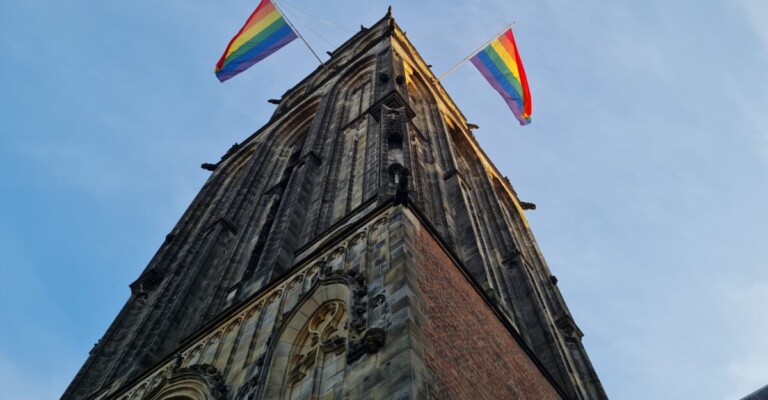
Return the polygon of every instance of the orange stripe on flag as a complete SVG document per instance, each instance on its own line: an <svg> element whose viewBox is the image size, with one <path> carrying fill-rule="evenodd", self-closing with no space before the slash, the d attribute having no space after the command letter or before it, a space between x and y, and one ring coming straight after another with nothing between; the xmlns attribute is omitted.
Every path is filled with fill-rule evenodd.
<svg viewBox="0 0 768 400"><path fill-rule="evenodd" d="M275 6L270 1L255 11L255 12L249 19L246 24L243 28L243 32L249 30L253 25L257 23L267 15L272 12L276 10Z"/></svg>

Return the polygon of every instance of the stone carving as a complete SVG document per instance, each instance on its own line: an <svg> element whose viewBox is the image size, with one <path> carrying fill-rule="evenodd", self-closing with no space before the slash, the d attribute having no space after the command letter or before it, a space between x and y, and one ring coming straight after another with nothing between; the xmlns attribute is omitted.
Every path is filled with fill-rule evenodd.
<svg viewBox="0 0 768 400"><path fill-rule="evenodd" d="M266 360L266 354L262 354L252 363L256 368L253 370L251 378L240 387L235 395L235 399L246 399L250 400L255 398L261 377L262 377L263 367Z"/></svg>
<svg viewBox="0 0 768 400"><path fill-rule="evenodd" d="M144 296L158 287L164 278L163 274L154 269L150 269L139 277L136 281L131 284L130 287L132 294L138 296Z"/></svg>
<svg viewBox="0 0 768 400"><path fill-rule="evenodd" d="M404 109L400 108L391 108L384 105L381 110L381 114L382 130L387 138L398 136L402 137L402 126Z"/></svg>
<svg viewBox="0 0 768 400"><path fill-rule="evenodd" d="M384 224L388 221L388 217L382 217L374 222L371 226L368 233L372 233L376 231Z"/></svg>
<svg viewBox="0 0 768 400"><path fill-rule="evenodd" d="M383 347L385 343L385 331L380 328L370 328L366 333L361 341L363 345L368 353L375 353Z"/></svg>
<svg viewBox="0 0 768 400"><path fill-rule="evenodd" d="M576 324L572 317L569 315L563 315L555 321L556 324L561 330L564 334L567 341L569 339L577 342L583 335L583 334Z"/></svg>
<svg viewBox="0 0 768 400"><path fill-rule="evenodd" d="M241 146L240 144L236 142L228 150L221 158L222 160L226 158L236 152Z"/></svg>
<svg viewBox="0 0 768 400"><path fill-rule="evenodd" d="M181 368L184 357L179 353L177 353L174 357L172 368L173 371L179 370Z"/></svg>
<svg viewBox="0 0 768 400"><path fill-rule="evenodd" d="M254 390L258 385L258 374L252 378L240 387L235 395L235 399L247 399L249 400L255 398L255 394Z"/></svg>
<svg viewBox="0 0 768 400"><path fill-rule="evenodd" d="M238 328L242 321L242 318L237 318L237 319L229 324L225 331L225 333L229 333L235 329Z"/></svg>
<svg viewBox="0 0 768 400"><path fill-rule="evenodd" d="M386 302L385 294L379 292L370 302L370 308L368 316L369 318L371 327L385 327L387 324L387 317L389 312L389 308Z"/></svg>
<svg viewBox="0 0 768 400"><path fill-rule="evenodd" d="M207 364L197 364L181 370L180 369L179 374L187 373L196 374L202 377L208 383L210 392L213 399L226 399L227 387L222 376L218 370L218 369L211 365Z"/></svg>
<svg viewBox="0 0 768 400"><path fill-rule="evenodd" d="M149 383L147 387L149 391L151 391L158 387L163 383L166 378L166 375L162 372L160 372L153 377Z"/></svg>
<svg viewBox="0 0 768 400"><path fill-rule="evenodd" d="M352 362L360 358L365 354L372 354L377 352L384 346L386 334L382 328L371 328L366 331L362 338L355 342L351 343L348 355L348 362Z"/></svg>
<svg viewBox="0 0 768 400"><path fill-rule="evenodd" d="M366 231L362 231L357 234L351 239L349 240L348 247L353 247L364 239L366 235Z"/></svg>
<svg viewBox="0 0 768 400"><path fill-rule="evenodd" d="M320 345L320 349L325 352L332 352L338 355L342 353L346 350L346 338L338 335L336 335L330 339L323 341Z"/></svg>
<svg viewBox="0 0 768 400"><path fill-rule="evenodd" d="M345 275L342 269L333 269L333 267L323 262L320 270L318 282L322 284L327 284L336 281L340 281L344 283L348 283L347 282Z"/></svg>
<svg viewBox="0 0 768 400"><path fill-rule="evenodd" d="M246 313L245 318L248 319L258 312L259 312L262 307L262 303L259 303L249 309Z"/></svg>
<svg viewBox="0 0 768 400"><path fill-rule="evenodd" d="M325 304L314 314L298 337L293 353L289 358L289 369L287 381L291 384L301 381L315 368L317 362L322 359L320 352L339 355L346 351L346 333L344 328L345 306L340 302L331 302Z"/></svg>
<svg viewBox="0 0 768 400"><path fill-rule="evenodd" d="M367 293L366 280L364 275L353 269L348 271L345 276L345 281L352 291L352 302L350 308L350 314L349 325L353 339L357 337L367 328L367 304L365 300Z"/></svg>
<svg viewBox="0 0 768 400"><path fill-rule="evenodd" d="M384 344L385 340L385 331L379 327L369 327L369 318L376 318L377 325L384 325L378 321L382 317L385 301L385 297L382 293L372 298L370 310L367 298L368 294L365 276L355 270L351 270L347 274L347 278L353 295L349 322L350 338L349 352L347 354L347 362L350 363L358 359L365 354L369 354L377 352ZM375 309L378 313L371 313Z"/></svg>
<svg viewBox="0 0 768 400"><path fill-rule="evenodd" d="M153 380L156 384L157 388L145 394L142 398L150 398L161 390L163 386L170 384L185 377L193 377L204 380L208 388L211 398L215 400L226 400L228 390L223 377L216 367L209 364L197 364L184 368L177 368L175 363L170 370L164 384L159 384L160 380Z"/></svg>
<svg viewBox="0 0 768 400"><path fill-rule="evenodd" d="M333 260L337 258L342 257L345 252L345 248L341 246L339 247L337 247L328 257L329 260Z"/></svg>

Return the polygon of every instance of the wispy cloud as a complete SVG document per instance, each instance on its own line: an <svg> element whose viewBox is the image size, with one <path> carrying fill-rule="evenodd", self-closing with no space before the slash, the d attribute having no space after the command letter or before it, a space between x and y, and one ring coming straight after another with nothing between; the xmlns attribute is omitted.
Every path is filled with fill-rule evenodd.
<svg viewBox="0 0 768 400"><path fill-rule="evenodd" d="M762 42L763 46L768 54L768 2L761 0L740 0L736 2L742 6L750 27Z"/></svg>

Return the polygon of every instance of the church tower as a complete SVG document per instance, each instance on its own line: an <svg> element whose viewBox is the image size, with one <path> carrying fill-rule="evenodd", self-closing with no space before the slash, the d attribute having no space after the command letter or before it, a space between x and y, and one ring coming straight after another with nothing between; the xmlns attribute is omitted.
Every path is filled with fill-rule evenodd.
<svg viewBox="0 0 768 400"><path fill-rule="evenodd" d="M370 28L364 28L332 53L331 59L282 96L271 119L260 130L228 150L216 164L203 164L212 174L138 279L130 285L131 296L63 395L64 399L601 399L607 398L581 342L582 334L570 314L528 226L523 211L532 205L520 201L512 187L479 147L460 112L389 13Z"/></svg>

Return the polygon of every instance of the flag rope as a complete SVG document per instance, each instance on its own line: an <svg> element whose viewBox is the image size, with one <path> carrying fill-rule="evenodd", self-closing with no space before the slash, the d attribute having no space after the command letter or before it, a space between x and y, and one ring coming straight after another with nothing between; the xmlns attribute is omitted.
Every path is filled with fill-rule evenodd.
<svg viewBox="0 0 768 400"><path fill-rule="evenodd" d="M321 66L324 64L323 62L314 50L305 39L303 36L295 27L287 17L285 13L278 6L276 1L272 0L272 3L275 7L283 16L290 27L295 31L297 35L305 44L311 52L319 62Z"/></svg>
<svg viewBox="0 0 768 400"><path fill-rule="evenodd" d="M491 42L504 32L515 24L514 20L513 22L507 25L498 33L475 49L474 51L460 61L450 68L444 73L436 79L439 81L452 72L460 66L487 46Z"/></svg>
<svg viewBox="0 0 768 400"><path fill-rule="evenodd" d="M440 32L421 34L407 36L411 39L416 38L435 37L439 36L442 37L456 35L473 32L483 31L493 29L497 29L501 26L495 25L493 26L472 28L465 30L456 31L448 32ZM504 25L505 28L511 25Z"/></svg>
<svg viewBox="0 0 768 400"><path fill-rule="evenodd" d="M283 4L314 19L324 23L327 25L335 27L346 31L353 32L357 32L357 30L350 28L344 27L336 24L331 21L315 16L292 4L285 1L281 0Z"/></svg>
<svg viewBox="0 0 768 400"><path fill-rule="evenodd" d="M334 47L334 44L332 43L324 37L319 33L313 29L311 27L308 23L299 17L293 12L289 9L286 9L287 13L294 17L296 21L297 21L307 29L318 37L323 41L330 46Z"/></svg>
<svg viewBox="0 0 768 400"><path fill-rule="evenodd" d="M448 32L433 32L422 34L411 35L408 37L412 39L414 38L437 37L437 36L442 37L456 35L493 29L498 29L500 25L496 25L492 26L488 26ZM326 25L350 32L357 32L358 30L339 25L329 20L316 16L297 6L284 0L280 0L283 5L303 14ZM309 25L305 21L304 25L310 30ZM297 15L293 13L290 14L299 19ZM504 25L505 28L511 25ZM316 35L318 33L313 31Z"/></svg>

